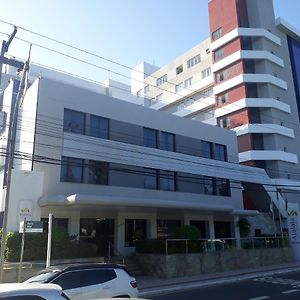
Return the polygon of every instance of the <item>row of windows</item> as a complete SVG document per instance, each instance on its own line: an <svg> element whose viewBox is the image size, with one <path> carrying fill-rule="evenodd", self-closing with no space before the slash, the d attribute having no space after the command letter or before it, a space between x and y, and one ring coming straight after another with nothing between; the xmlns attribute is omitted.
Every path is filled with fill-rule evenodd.
<svg viewBox="0 0 300 300"><path fill-rule="evenodd" d="M92 115L86 115L85 113L74 111L69 109L65 109L64 114L64 132L70 132L80 134L84 134L99 138L108 139L110 138L109 125L109 119L98 116ZM148 128L143 128L143 144L145 147L158 148L162 150L176 152L176 135L168 132L160 131L154 129ZM227 159L226 155L227 150L225 145L215 144L211 142L202 141L202 146L199 150L199 156L214 159L226 161ZM221 151L217 149L222 149L223 154L222 156L215 154ZM205 145L210 145L209 147Z"/></svg>
<svg viewBox="0 0 300 300"><path fill-rule="evenodd" d="M216 72L215 79L217 83L218 83L233 77L239 74L239 69L238 65L234 65L230 67L217 73Z"/></svg>
<svg viewBox="0 0 300 300"><path fill-rule="evenodd" d="M204 194L226 196L230 196L230 191L229 180L211 177L205 177L202 179L191 176L178 176L176 172L170 171L147 168L143 168L143 172L136 171L136 174L144 177L144 188L149 189L169 191L177 191L177 185L179 181L198 185L203 187ZM62 157L61 174L61 181L63 182L84 183L102 185L109 185L109 176L110 168L109 163L105 162L79 159L78 158ZM121 169L117 170L126 173L131 173L133 170Z"/></svg>
<svg viewBox="0 0 300 300"><path fill-rule="evenodd" d="M201 58L200 54L197 55L187 61L187 68L190 68L197 64L201 62Z"/></svg>
<svg viewBox="0 0 300 300"><path fill-rule="evenodd" d="M156 84L158 86L162 85L163 83L167 82L168 78L167 79L167 74L164 75L157 79Z"/></svg>

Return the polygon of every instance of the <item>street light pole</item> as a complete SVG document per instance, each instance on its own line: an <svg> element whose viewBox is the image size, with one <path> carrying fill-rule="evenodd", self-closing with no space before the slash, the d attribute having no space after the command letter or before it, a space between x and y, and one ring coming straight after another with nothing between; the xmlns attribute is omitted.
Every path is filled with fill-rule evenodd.
<svg viewBox="0 0 300 300"><path fill-rule="evenodd" d="M12 173L14 156L16 135L18 110L21 103L24 95L26 91L27 83L27 75L29 70L29 66L31 51L31 47L30 45L29 55L28 59L24 65L23 72L15 105L14 104L12 119L10 123L10 133L8 142L9 144L9 152L7 174L7 183L6 188L5 203L3 217L2 237L1 241L0 258L0 283L4 282L3 281L3 277L4 257L6 247L7 227L8 219L7 221L11 186L11 177Z"/></svg>

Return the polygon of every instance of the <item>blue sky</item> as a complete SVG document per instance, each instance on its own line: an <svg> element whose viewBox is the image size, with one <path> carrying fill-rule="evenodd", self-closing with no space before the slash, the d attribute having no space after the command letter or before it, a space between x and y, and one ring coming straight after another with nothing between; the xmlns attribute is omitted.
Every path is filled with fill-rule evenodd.
<svg viewBox="0 0 300 300"><path fill-rule="evenodd" d="M187 0L183 1L173 0L86 0L16 0L12 1L0 0L0 19L7 21L90 51L99 55L132 67L136 65L143 60L161 66L165 64L209 36L207 0ZM123 81L127 81L126 77L119 76L60 56L33 46L32 60L41 64L53 67L101 81L107 77ZM84 59L101 66L129 76L129 71L106 62L69 49L19 30L17 36L75 56ZM274 0L275 14L283 18L296 27L300 29L300 20L299 16L300 6L300 0ZM9 52L18 57L27 57L28 45L15 40ZM0 32L11 33L11 27L0 23Z"/></svg>

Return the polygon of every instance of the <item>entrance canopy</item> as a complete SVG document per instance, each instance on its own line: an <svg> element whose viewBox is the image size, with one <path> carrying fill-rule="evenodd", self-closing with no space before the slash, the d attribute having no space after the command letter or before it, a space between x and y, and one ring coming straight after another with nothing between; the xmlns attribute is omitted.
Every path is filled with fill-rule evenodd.
<svg viewBox="0 0 300 300"><path fill-rule="evenodd" d="M214 204L199 200L197 201L184 201L160 199L125 197L93 195L87 194L74 194L72 195L53 195L41 197L38 201L39 207L54 206L91 206L119 207L146 208L183 209L190 210L209 211L222 212L234 215L257 215L259 211L253 210L236 210L231 204Z"/></svg>

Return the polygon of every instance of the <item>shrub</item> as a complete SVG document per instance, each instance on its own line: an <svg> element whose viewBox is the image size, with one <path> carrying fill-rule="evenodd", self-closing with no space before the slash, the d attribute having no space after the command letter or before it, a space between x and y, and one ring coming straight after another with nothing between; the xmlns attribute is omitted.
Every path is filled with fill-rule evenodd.
<svg viewBox="0 0 300 300"><path fill-rule="evenodd" d="M195 240L199 239L201 234L200 230L196 227L194 226L187 225L179 228L175 233L175 238L180 239L184 239Z"/></svg>
<svg viewBox="0 0 300 300"><path fill-rule="evenodd" d="M71 241L65 229L60 227L54 227L52 234L52 246L51 257L54 259L73 258L77 258L97 256L97 249L96 245L78 242L79 241ZM34 260L46 260L47 238L47 233L25 233L24 258L25 261ZM7 236L7 244L6 259L9 261L18 261L20 257L21 245L21 233L14 233L10 232Z"/></svg>
<svg viewBox="0 0 300 300"><path fill-rule="evenodd" d="M139 240L135 242L136 252L137 253L160 254L166 253L165 252L165 241L163 240Z"/></svg>
<svg viewBox="0 0 300 300"><path fill-rule="evenodd" d="M251 230L251 225L247 219L243 218L244 219L240 219L238 223L239 228L240 232L240 235L243 237L247 237L249 234Z"/></svg>

